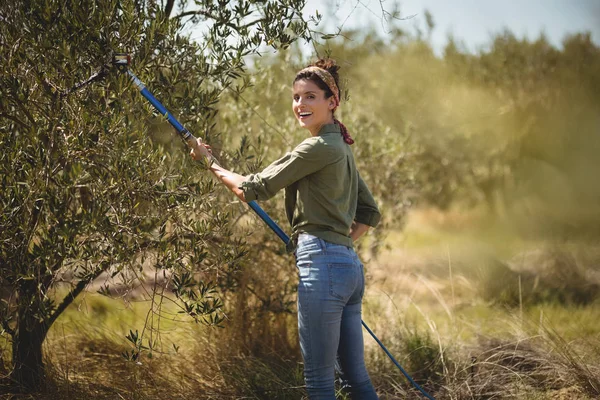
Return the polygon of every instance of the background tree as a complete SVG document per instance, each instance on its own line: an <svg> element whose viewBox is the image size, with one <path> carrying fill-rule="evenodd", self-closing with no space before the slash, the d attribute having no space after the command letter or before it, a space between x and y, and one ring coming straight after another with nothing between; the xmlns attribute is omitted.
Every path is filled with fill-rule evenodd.
<svg viewBox="0 0 600 400"><path fill-rule="evenodd" d="M431 207L445 211L458 210L483 214L485 223L515 227L527 235L563 234L567 231L589 232L599 219L593 199L599 185L589 177L600 170L594 151L599 131L591 122L597 120L597 95L598 47L584 34L566 38L563 50L552 46L542 37L534 40L518 39L509 32L500 32L487 48L475 53L465 50L454 39L450 39L442 56L436 56L429 42L420 35L397 29L388 41L371 32L347 32L316 47L319 56L331 55L342 67L344 102L337 115L349 128L357 144L352 147L361 173L369 184L383 211L383 224L358 245L377 252L389 228L401 229L411 206ZM238 148L236 168L243 174L257 171L302 140L307 133L298 127L288 102L292 78L298 69L309 63L307 55L293 46L290 50L255 62L256 73L250 77L251 88L242 95L233 94L223 97L217 123L220 130L235 133L224 138L227 148ZM271 273L265 277L261 270L244 269L244 288L237 293L247 306L239 313L246 315L241 333L259 349L255 354L264 353L263 345L253 338L285 338L272 321L286 319L294 298L294 271L282 266L280 250L269 231L255 235L256 246L249 256L256 264L265 266ZM285 221L281 200L275 199L261 204L276 220ZM534 153L548 161L531 162ZM291 340L287 347L292 354L296 343ZM585 171L575 165L587 165L591 170ZM557 165L558 169L545 170L548 165ZM270 325L278 330L263 332ZM573 226L573 217L582 222ZM258 334L244 335L254 329ZM574 207L580 201L584 208Z"/></svg>
<svg viewBox="0 0 600 400"><path fill-rule="evenodd" d="M200 323L219 324L222 319L217 288L230 282L214 277L234 274L245 251L242 242L231 239L230 215L240 211L212 205L215 189L210 177L198 173L164 121L152 116L152 110L131 86L126 78L107 70L108 79L75 92L70 90L108 61L113 50L132 53L136 72L189 130L214 137L215 106L224 90L242 91L245 85L232 86L245 70L245 57L255 53L264 46L285 47L302 35L308 39L307 26L299 14L304 1L223 1L169 2L108 0L77 2L57 0L3 2L0 8L0 156L1 207L0 222L0 284L5 295L0 308L1 332L12 340L12 380L24 388L38 388L44 381L42 345L49 328L84 288L103 274L122 279L126 285L142 277L143 268L150 266L170 285L179 299L183 310ZM199 22L206 28L200 45L182 34L185 25ZM132 332L130 338L137 348L127 356L135 359L143 345L140 336ZM157 140L148 140L148 132ZM102 289L109 293L108 283Z"/></svg>

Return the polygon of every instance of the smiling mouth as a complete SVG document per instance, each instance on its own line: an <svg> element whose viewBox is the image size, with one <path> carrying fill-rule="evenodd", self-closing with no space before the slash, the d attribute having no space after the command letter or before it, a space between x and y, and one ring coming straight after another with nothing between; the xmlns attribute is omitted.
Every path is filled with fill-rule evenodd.
<svg viewBox="0 0 600 400"><path fill-rule="evenodd" d="M308 117L312 115L312 112L302 112L298 113L298 114L300 118L304 118Z"/></svg>

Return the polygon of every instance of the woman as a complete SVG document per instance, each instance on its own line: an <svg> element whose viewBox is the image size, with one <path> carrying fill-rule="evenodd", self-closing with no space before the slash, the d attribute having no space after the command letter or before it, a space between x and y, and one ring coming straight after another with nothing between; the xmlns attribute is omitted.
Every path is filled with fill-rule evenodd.
<svg viewBox="0 0 600 400"><path fill-rule="evenodd" d="M337 66L334 61L322 59L297 73L293 85L293 111L301 127L308 129L311 135L294 149L259 173L243 176L229 171L212 162L210 169L220 180L244 202L272 198L280 189L285 189L286 212L293 229L288 251L294 251L299 275L298 300L298 325L306 386L310 399L335 400L334 384L336 365L340 374L343 386L353 399L370 400L377 397L364 364L364 351L361 320L361 306L364 289L363 267L353 248L353 242L379 222L380 214L371 194L358 173L350 145L354 143L344 125L333 116L340 102ZM215 161L209 148L200 141L190 154L197 160Z"/></svg>

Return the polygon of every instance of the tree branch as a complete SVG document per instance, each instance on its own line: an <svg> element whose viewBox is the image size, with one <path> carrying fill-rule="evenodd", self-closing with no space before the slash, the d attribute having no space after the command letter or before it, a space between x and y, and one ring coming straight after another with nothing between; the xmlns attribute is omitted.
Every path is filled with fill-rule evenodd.
<svg viewBox="0 0 600 400"><path fill-rule="evenodd" d="M11 337L14 337L16 333L14 329L13 329L9 326L8 321L3 318L2 319L2 326L5 331L11 335Z"/></svg>
<svg viewBox="0 0 600 400"><path fill-rule="evenodd" d="M34 237L38 224L40 215L42 210L41 209L44 204L44 199L39 199L34 202L34 207L31 213L31 219L29 220L28 227L27 238L23 244L22 250L26 253L30 245L30 244Z"/></svg>
<svg viewBox="0 0 600 400"><path fill-rule="evenodd" d="M13 99L16 104L20 107L23 112L32 124L33 126L37 126L37 125L36 121L32 115L27 109L25 106L18 98L14 97Z"/></svg>
<svg viewBox="0 0 600 400"><path fill-rule="evenodd" d="M105 78L108 74L110 69L110 65L103 65L97 72L92 75L86 80L76 84L71 88L66 90L62 90L55 86L50 84L50 83L46 78L43 82L50 86L51 86L58 90L61 98L62 98L79 89L95 81L101 80Z"/></svg>
<svg viewBox="0 0 600 400"><path fill-rule="evenodd" d="M167 19L169 18L171 13L174 6L175 0L168 0L166 5L165 8L165 19Z"/></svg>
<svg viewBox="0 0 600 400"><path fill-rule="evenodd" d="M0 117L3 117L11 120L19 124L25 128L29 129L29 126L18 118L14 116L8 114L2 113L0 113Z"/></svg>
<svg viewBox="0 0 600 400"><path fill-rule="evenodd" d="M205 16L205 17L213 19L216 19L216 16L212 15L212 14L205 11L200 10L196 10L194 11L187 11L179 14L173 17L174 19L178 19L190 16L199 15Z"/></svg>
<svg viewBox="0 0 600 400"><path fill-rule="evenodd" d="M49 329L56 320L85 288L88 284L94 280L101 274L105 271L106 268L101 268L93 274L86 279L79 281L71 291L64 297L62 302L56 309L49 319L48 322L48 327Z"/></svg>
<svg viewBox="0 0 600 400"><path fill-rule="evenodd" d="M172 18L178 19L190 16L200 15L217 21L218 17L206 11L200 10L196 10L192 11L187 11L177 15ZM250 22L244 25L238 26L230 22L226 22L225 25L237 31L250 27L264 21L264 18L260 18Z"/></svg>
<svg viewBox="0 0 600 400"><path fill-rule="evenodd" d="M260 18L256 20L248 23L239 27L241 29L250 27L259 23L265 21L265 18Z"/></svg>

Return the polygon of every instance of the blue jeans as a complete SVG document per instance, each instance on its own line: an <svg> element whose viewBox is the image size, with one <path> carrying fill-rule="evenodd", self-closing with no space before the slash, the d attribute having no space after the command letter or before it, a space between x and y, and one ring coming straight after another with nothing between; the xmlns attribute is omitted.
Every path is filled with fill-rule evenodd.
<svg viewBox="0 0 600 400"><path fill-rule="evenodd" d="M365 286L363 266L353 249L342 245L330 243L309 234L301 234L298 239L298 245L295 255L299 275L298 298L298 322L301 350L304 361L304 374L308 395L311 400L335 400L335 368L339 372L343 387L353 399L367 400L378 399L364 364L364 350L361 319L361 304Z"/></svg>

